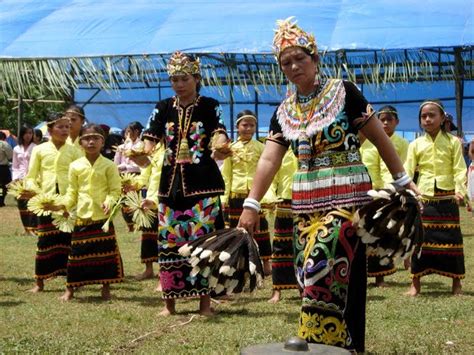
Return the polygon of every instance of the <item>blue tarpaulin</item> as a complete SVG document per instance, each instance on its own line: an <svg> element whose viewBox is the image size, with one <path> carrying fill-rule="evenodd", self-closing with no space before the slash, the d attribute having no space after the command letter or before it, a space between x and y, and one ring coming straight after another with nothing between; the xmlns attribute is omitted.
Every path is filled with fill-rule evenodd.
<svg viewBox="0 0 474 355"><path fill-rule="evenodd" d="M435 1L389 0L369 1L334 0L318 1L242 1L211 0L207 1L91 0L2 0L0 4L0 59L69 58L170 53L178 49L195 53L271 53L271 43L276 20L295 16L301 27L315 34L320 51L365 50L389 51L398 50L400 56L406 55L403 50L421 48L428 54L430 47L469 47L474 44L473 1L467 0ZM100 93L87 103L94 91L82 86L75 93L75 100L86 103L86 112L90 119L121 127L131 120L145 121L159 95L171 95L169 90L122 90ZM452 81L392 84L379 88L363 87L364 94L372 101L382 104L386 102L409 101L400 106L403 115L408 119L400 124L404 130L417 130L416 112L420 99L437 97L446 98L447 109L454 113L454 85ZM464 131L474 131L474 92L472 80L465 80L464 85ZM281 93L261 95L270 103L260 108L261 126L266 126L274 104L282 97ZM203 93L229 102L229 94L206 88ZM120 99L128 104L106 105L104 101L116 101ZM375 60L372 53L367 61ZM241 109L236 107L233 116ZM132 104L133 99L140 103Z"/></svg>

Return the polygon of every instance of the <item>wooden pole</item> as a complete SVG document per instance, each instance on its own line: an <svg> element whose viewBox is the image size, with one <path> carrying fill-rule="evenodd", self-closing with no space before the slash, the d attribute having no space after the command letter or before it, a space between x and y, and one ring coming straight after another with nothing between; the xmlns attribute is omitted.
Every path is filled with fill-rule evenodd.
<svg viewBox="0 0 474 355"><path fill-rule="evenodd" d="M17 137L19 137L20 133L21 122L23 121L23 100L21 96L22 95L19 95L18 100L18 105L17 124Z"/></svg>
<svg viewBox="0 0 474 355"><path fill-rule="evenodd" d="M464 93L464 70L463 65L461 48L459 47L454 48L455 62L455 78L454 76L455 84L456 110L457 122L457 133L459 137L463 137L462 118L463 103Z"/></svg>

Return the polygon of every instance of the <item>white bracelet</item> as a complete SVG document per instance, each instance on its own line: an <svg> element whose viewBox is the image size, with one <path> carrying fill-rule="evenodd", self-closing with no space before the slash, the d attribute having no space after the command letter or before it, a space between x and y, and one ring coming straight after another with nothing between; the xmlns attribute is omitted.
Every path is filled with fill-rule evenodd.
<svg viewBox="0 0 474 355"><path fill-rule="evenodd" d="M245 208L249 208L254 210L258 213L260 212L260 208L259 208L256 206L250 203L245 203L244 201L243 206Z"/></svg>
<svg viewBox="0 0 474 355"><path fill-rule="evenodd" d="M256 200L252 198L246 198L244 201L243 206L244 208L247 207L252 209L258 212L260 212L261 207L260 203Z"/></svg>
<svg viewBox="0 0 474 355"><path fill-rule="evenodd" d="M410 183L412 181L411 177L407 174L405 173L404 175L394 181L393 184L397 185L401 187L406 185Z"/></svg>

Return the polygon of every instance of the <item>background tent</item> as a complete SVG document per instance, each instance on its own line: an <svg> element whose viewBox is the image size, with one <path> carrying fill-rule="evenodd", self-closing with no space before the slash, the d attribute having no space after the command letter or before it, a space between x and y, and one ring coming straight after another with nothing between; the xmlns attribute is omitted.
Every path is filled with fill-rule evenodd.
<svg viewBox="0 0 474 355"><path fill-rule="evenodd" d="M322 69L327 75L343 77L357 82L376 107L386 103L394 103L402 112L402 130L418 130L417 109L420 101L428 97L441 97L449 111L463 123L464 131L474 131L473 90L474 65L473 56L474 32L472 17L474 2L463 0L414 2L406 0L352 1L347 0L307 1L246 1L232 2L220 0L201 2L195 1L51 0L42 2L31 0L5 0L0 3L0 86L11 97L27 97L53 91L59 95L68 94L85 106L87 116L92 120L123 127L132 119L145 122L156 100L171 95L164 65L170 53L178 49L200 55L203 65L204 93L218 98L224 105L229 127L233 126L232 119L241 108L253 108L259 112L259 127L265 127L276 104L284 94L283 79L271 54L271 42L276 20L294 15L302 27L315 33L322 56Z"/></svg>

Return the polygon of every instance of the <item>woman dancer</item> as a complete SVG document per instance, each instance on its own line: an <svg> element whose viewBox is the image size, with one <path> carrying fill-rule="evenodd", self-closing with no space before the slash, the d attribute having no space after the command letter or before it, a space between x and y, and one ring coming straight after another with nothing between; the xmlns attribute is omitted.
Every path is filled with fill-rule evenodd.
<svg viewBox="0 0 474 355"><path fill-rule="evenodd" d="M172 87L176 95L157 103L150 120L150 130L158 139L162 138L165 143L165 150L162 171L157 196L152 200L145 200L144 207L151 207L158 204L159 228L159 254L160 276L165 304L162 315L175 314L175 299L183 297L200 297L200 314L211 315L208 280L200 275L190 276L191 267L188 259L179 255L178 249L187 242L213 230L223 228L224 224L219 197L224 191L224 183L218 167L211 154L218 159L223 159L226 155L220 154L226 147L227 138L221 115L221 109L217 100L199 95L200 79L199 60L180 52L174 52L168 63L168 72ZM214 152L209 146L211 142Z"/></svg>
<svg viewBox="0 0 474 355"><path fill-rule="evenodd" d="M280 165L287 148L291 146L298 160L298 170L293 178L292 199L293 223L295 234L297 280L302 291L303 301L300 317L299 336L310 342L329 344L360 352L364 352L365 330L366 263L365 246L360 243L351 220L356 209L370 200L367 191L371 189L370 179L360 157L357 131L361 130L367 138L375 144L398 185L415 185L404 171L403 166L381 124L374 116L375 112L354 84L343 80L323 78L319 73L319 58L314 37L301 29L290 19L279 21L273 43L275 56L281 69L289 81L296 86L296 92L288 96L277 109L270 123L270 133L258 165L253 187L244 203L244 209L239 224L253 234L258 220L259 202L271 183Z"/></svg>

